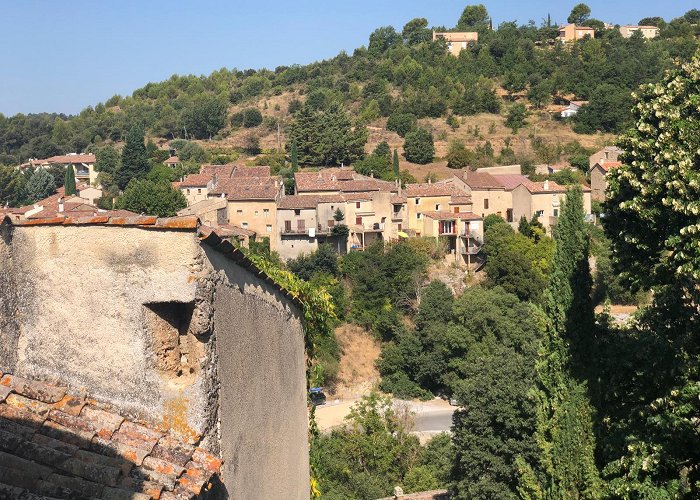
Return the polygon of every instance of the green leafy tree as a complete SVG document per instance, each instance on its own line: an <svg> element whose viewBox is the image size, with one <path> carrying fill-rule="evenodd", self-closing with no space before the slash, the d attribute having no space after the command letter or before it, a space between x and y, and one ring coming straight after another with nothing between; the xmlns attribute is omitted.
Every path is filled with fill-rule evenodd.
<svg viewBox="0 0 700 500"><path fill-rule="evenodd" d="M455 28L458 31L464 31L475 30L482 31L490 27L490 18L486 7L482 4L477 5L468 5L463 11Z"/></svg>
<svg viewBox="0 0 700 500"><path fill-rule="evenodd" d="M68 165L68 166L65 170L64 185L65 195L75 195L77 194L75 174L75 171L72 165Z"/></svg>
<svg viewBox="0 0 700 500"><path fill-rule="evenodd" d="M161 217L168 217L175 216L177 212L187 206L186 200L181 192L175 189L167 182L157 182L145 179L144 180L134 179L129 184L122 195L116 200L116 207L147 215L155 215Z"/></svg>
<svg viewBox="0 0 700 500"><path fill-rule="evenodd" d="M20 206L25 200L26 195L25 188L27 180L18 170L12 167L0 165L0 206Z"/></svg>
<svg viewBox="0 0 700 500"><path fill-rule="evenodd" d="M290 150L290 160L292 172L298 171L299 167L299 159L298 150L296 142L297 141L293 141Z"/></svg>
<svg viewBox="0 0 700 500"><path fill-rule="evenodd" d="M139 126L134 126L129 131L125 139L125 144L121 154L121 166L115 173L115 179L117 184L120 189L124 190L132 179L139 179L144 177L150 169L150 165L144 141L144 130Z"/></svg>
<svg viewBox="0 0 700 500"><path fill-rule="evenodd" d="M385 27L381 27L377 29L370 35L369 40L368 54L373 57L377 57L382 55L390 49L402 44L402 37L392 26L387 26Z"/></svg>
<svg viewBox="0 0 700 500"><path fill-rule="evenodd" d="M182 145L178 147L177 152L178 158L183 162L191 162L200 164L208 161L208 156L207 151L203 149L200 145L192 141L185 141Z"/></svg>
<svg viewBox="0 0 700 500"><path fill-rule="evenodd" d="M630 92L626 89L610 84L602 84L594 90L589 103L582 107L574 117L574 130L580 133L593 133L598 130L606 132L619 132L630 124L632 116L630 112L631 102Z"/></svg>
<svg viewBox="0 0 700 500"><path fill-rule="evenodd" d="M415 115L410 113L394 113L389 116L387 123L387 129L396 132L401 137L405 137L408 133L416 128L417 120Z"/></svg>
<svg viewBox="0 0 700 500"><path fill-rule="evenodd" d="M527 124L526 119L529 114L526 107L523 104L519 103L510 107L507 114L505 124L509 128L510 128L513 134L517 134L518 131Z"/></svg>
<svg viewBox="0 0 700 500"><path fill-rule="evenodd" d="M447 158L449 168L460 169L468 166L474 161L474 153L467 149L462 141L455 139L450 144L448 151Z"/></svg>
<svg viewBox="0 0 700 500"><path fill-rule="evenodd" d="M205 94L200 94L195 96L183 111L183 121L188 134L199 139L209 139L218 133L225 125L227 113L227 103L219 97Z"/></svg>
<svg viewBox="0 0 700 500"><path fill-rule="evenodd" d="M409 46L416 45L423 42L427 42L431 40L432 34L430 29L428 29L428 20L424 18L415 18L405 24L402 30L402 36L405 43Z"/></svg>
<svg viewBox="0 0 700 500"><path fill-rule="evenodd" d="M591 13L591 9L587 5L583 3L579 3L573 7L571 12L567 19L567 23L572 23L578 25L582 25L589 17Z"/></svg>
<svg viewBox="0 0 700 500"><path fill-rule="evenodd" d="M428 131L421 128L409 132L406 136L404 144L404 154L407 160L413 163L422 164L426 164L432 162L434 157L435 151L432 134Z"/></svg>
<svg viewBox="0 0 700 500"><path fill-rule="evenodd" d="M26 195L30 202L35 202L45 198L54 194L56 187L54 177L46 170L42 168L38 168L30 177L26 185Z"/></svg>

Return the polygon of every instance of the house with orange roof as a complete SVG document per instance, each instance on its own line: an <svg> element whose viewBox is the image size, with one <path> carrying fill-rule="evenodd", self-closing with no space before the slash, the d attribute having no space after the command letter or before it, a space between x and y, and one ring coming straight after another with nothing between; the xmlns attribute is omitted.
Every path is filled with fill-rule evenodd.
<svg viewBox="0 0 700 500"><path fill-rule="evenodd" d="M595 31L592 27L579 26L572 24L567 24L567 25L560 27L558 31L558 40L565 43L575 42L586 37L595 38Z"/></svg>
<svg viewBox="0 0 700 500"><path fill-rule="evenodd" d="M520 180L513 178L502 180L507 189L512 190L513 204L513 224L517 223L523 215L528 221L535 215L549 233L554 225L555 226L561 210L561 204L566 199L567 188L549 180L541 182L533 182L526 178ZM591 189L583 185L583 206L585 215L591 214Z"/></svg>
<svg viewBox="0 0 700 500"><path fill-rule="evenodd" d="M95 164L96 158L94 154L86 154L70 153L65 155L59 155L44 159L32 159L27 162L20 165L20 170L43 168L47 169L54 166L66 168L71 165L74 169L77 182L82 182L91 186L97 186L97 172L95 169Z"/></svg>
<svg viewBox="0 0 700 500"><path fill-rule="evenodd" d="M601 202L605 200L608 182L607 181L607 175L610 169L616 168L621 165L621 161L599 161L589 170L589 174L591 182L592 198L593 200Z"/></svg>

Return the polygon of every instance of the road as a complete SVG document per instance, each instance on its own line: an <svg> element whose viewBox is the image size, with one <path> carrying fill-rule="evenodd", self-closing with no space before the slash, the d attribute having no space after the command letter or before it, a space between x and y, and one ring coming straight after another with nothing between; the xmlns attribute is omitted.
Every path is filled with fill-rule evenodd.
<svg viewBox="0 0 700 500"><path fill-rule="evenodd" d="M394 404L397 409L406 408L413 413L413 426L412 433L418 436L421 442L425 442L435 435L441 432L449 431L452 424L452 416L456 408L444 400L436 398L427 402L394 400ZM316 421L321 432L326 431L342 424L350 409L357 399L351 400L329 400L327 404L316 408Z"/></svg>

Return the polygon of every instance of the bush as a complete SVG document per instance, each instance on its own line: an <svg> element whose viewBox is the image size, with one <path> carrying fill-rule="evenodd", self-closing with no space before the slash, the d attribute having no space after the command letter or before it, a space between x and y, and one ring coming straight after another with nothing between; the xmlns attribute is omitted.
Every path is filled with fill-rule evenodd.
<svg viewBox="0 0 700 500"><path fill-rule="evenodd" d="M458 169L469 166L472 161L474 156L472 152L466 148L462 142L458 140L453 140L450 144L447 157L449 168Z"/></svg>
<svg viewBox="0 0 700 500"><path fill-rule="evenodd" d="M246 128L251 128L259 126L263 121L263 117L261 112L256 108L246 108L243 112L243 118L242 125Z"/></svg>
<svg viewBox="0 0 700 500"><path fill-rule="evenodd" d="M406 136L404 144L404 155L407 160L413 163L422 164L426 164L432 162L434 158L435 149L432 134L424 129L420 128L410 132Z"/></svg>

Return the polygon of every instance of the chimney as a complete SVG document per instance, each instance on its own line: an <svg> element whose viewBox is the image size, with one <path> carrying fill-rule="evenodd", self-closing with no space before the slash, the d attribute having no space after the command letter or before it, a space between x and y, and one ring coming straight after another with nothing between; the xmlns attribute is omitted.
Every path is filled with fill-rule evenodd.
<svg viewBox="0 0 700 500"><path fill-rule="evenodd" d="M59 213L63 213L64 211L64 206L63 199L61 196L58 200L58 211Z"/></svg>
<svg viewBox="0 0 700 500"><path fill-rule="evenodd" d="M545 180L543 184L543 189L546 191L550 190L549 189L549 181L547 180Z"/></svg>

